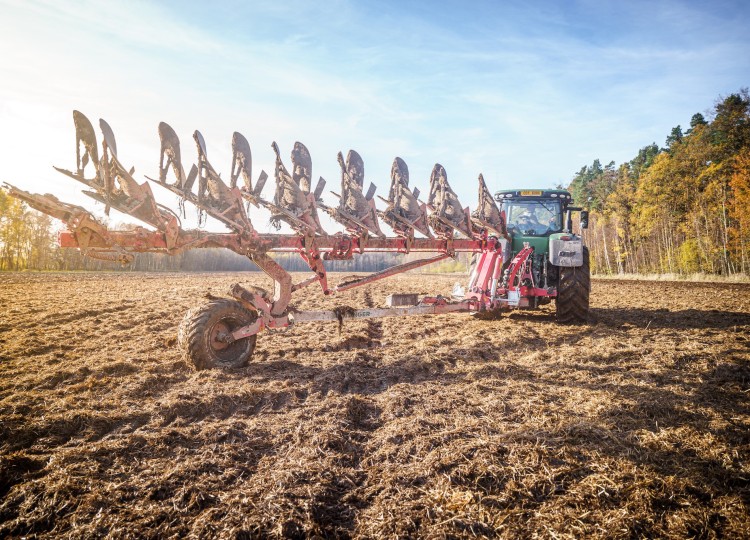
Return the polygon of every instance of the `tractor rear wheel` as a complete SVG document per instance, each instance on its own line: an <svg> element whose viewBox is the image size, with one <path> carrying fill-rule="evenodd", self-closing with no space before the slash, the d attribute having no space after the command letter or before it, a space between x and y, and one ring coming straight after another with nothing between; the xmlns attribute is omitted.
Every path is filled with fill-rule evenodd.
<svg viewBox="0 0 750 540"><path fill-rule="evenodd" d="M559 267L559 276L556 303L556 316L558 321L564 323L583 322L587 320L589 309L590 277L589 252L588 248L583 247L583 264L579 267Z"/></svg>
<svg viewBox="0 0 750 540"><path fill-rule="evenodd" d="M190 309L179 326L178 337L178 345L182 350L184 359L192 363L198 371L215 367L228 367L233 368L246 366L254 351L257 336L255 335L229 343L226 338L235 330L253 323L257 318L257 314L245 308L237 302L229 299L214 299L207 303Z"/></svg>

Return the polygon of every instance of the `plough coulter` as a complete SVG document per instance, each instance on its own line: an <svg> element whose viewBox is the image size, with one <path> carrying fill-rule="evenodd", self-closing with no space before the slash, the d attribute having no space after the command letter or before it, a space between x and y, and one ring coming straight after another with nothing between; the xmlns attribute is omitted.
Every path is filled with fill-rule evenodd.
<svg viewBox="0 0 750 540"><path fill-rule="evenodd" d="M161 144L158 176L147 180L180 196L181 208L186 201L227 227L227 233L183 229L178 214L157 202L149 182L138 183L133 169L123 165L111 127L100 119L101 145L90 119L75 110L76 166L73 171L55 167L59 172L85 185L84 193L104 205L106 214L112 208L138 219L148 226L126 231L110 230L84 208L59 201L54 195L33 194L6 183L9 193L37 210L63 221L68 228L59 235L60 246L78 249L90 256L128 264L137 252L177 253L196 248L225 248L247 257L273 280L273 291L232 285L229 298L213 299L190 310L180 325L178 342L186 358L198 369L220 366L243 366L251 359L258 332L314 321L341 321L347 319L532 308L555 301L557 317L562 322L581 321L587 317L589 290L588 252L572 229L572 211L581 211L581 226L586 227L587 213L572 206L571 194L561 190L515 190L498 192L493 199L481 174L478 180L478 206L474 212L463 206L450 186L445 168L436 163L432 171L426 203L422 201L419 189L410 185L409 170L402 158L394 158L388 198L378 197L385 207L377 208L373 183L365 190L364 159L354 150L338 155L342 183L333 205L321 198L326 182L320 177L313 187L312 162L308 149L298 141L291 151L291 173L276 142L271 145L275 155L275 189L272 200L262 196L269 175L262 171L253 179L251 148L246 138L236 131L232 138L232 161L228 184L209 162L204 138L198 130L192 134L198 158L186 174L180 141L174 130L164 121L157 126ZM415 295L391 295L386 307L299 312L289 306L294 292L317 283L328 296L452 257L461 251L474 254L468 285L454 290L450 297L437 296L415 299ZM424 257L330 287L325 268L326 260L347 260L367 252L425 253ZM286 223L294 234L262 234L255 229L247 212L254 206L269 210L274 224ZM298 283L271 255L280 252L297 252L313 274ZM331 235L321 227L320 211L342 225L344 230ZM381 220L395 233L388 237L381 227Z"/></svg>

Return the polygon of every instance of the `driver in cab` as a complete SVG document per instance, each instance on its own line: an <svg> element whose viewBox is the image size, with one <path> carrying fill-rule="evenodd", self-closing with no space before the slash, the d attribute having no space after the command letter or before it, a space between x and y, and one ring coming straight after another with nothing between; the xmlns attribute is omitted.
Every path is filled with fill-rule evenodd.
<svg viewBox="0 0 750 540"><path fill-rule="evenodd" d="M533 209L527 209L517 217L517 227L523 234L544 234L548 229L548 227L540 223Z"/></svg>
<svg viewBox="0 0 750 540"><path fill-rule="evenodd" d="M518 221L519 225L524 226L530 226L534 224L539 224L538 220L533 210L526 210L518 216Z"/></svg>

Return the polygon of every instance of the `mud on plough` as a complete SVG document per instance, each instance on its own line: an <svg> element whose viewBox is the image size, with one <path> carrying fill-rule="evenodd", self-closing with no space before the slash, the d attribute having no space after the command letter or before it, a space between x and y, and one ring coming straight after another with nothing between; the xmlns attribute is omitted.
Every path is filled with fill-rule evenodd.
<svg viewBox="0 0 750 540"><path fill-rule="evenodd" d="M449 185L446 170L437 163L432 171L427 202L421 202L419 189L411 187L407 164L398 156L392 164L390 189L383 209L376 208L374 184L365 191L364 165L361 156L352 149L346 155L337 154L342 176L337 205L321 200L326 181L320 177L313 189L312 162L307 148L297 141L291 152L291 174L276 143L271 144L275 155L275 191L271 201L261 195L268 177L264 170L253 180L251 148L245 137L236 131L232 138L232 163L228 184L221 178L208 159L205 141L199 130L193 133L198 162L185 172L180 141L174 130L163 121L158 127L161 147L158 177L147 180L180 196L181 207L186 201L225 225L231 232L219 233L182 229L178 214L156 201L149 183L135 181L134 170L121 162L113 131L104 120L98 121L103 140L99 146L93 125L81 112L73 111L76 139L76 169L55 169L86 186L84 193L104 205L107 215L111 207L150 225L127 231L110 230L84 208L59 201L55 196L29 193L6 183L9 193L30 206L64 222L68 228L58 237L62 247L77 248L91 256L129 263L135 252L177 253L196 248L227 248L250 259L274 281L273 292L234 285L230 292L232 299L214 299L189 311L180 327L178 342L187 358L199 369L220 365L243 366L253 354L257 334L264 329L277 329L312 321L339 321L343 319L483 311L536 305L557 295L555 287L537 285L539 278L532 270L533 248L526 245L512 257L511 242L503 215L498 208L480 174L478 208L473 212L462 205ZM454 256L458 251L477 254L467 289L458 298L424 297L417 305L402 306L398 296L385 308L299 312L289 308L293 293L317 282L328 296ZM364 252L430 253L434 254L331 287L328 282L324 260L348 260ZM309 266L313 276L296 284L270 254L275 252L297 252ZM268 209L275 223L286 222L294 234L263 234L255 230L247 212L252 206ZM323 230L318 216L321 210L343 226L344 231L330 234ZM379 219L388 225L396 235L388 238L381 229Z"/></svg>

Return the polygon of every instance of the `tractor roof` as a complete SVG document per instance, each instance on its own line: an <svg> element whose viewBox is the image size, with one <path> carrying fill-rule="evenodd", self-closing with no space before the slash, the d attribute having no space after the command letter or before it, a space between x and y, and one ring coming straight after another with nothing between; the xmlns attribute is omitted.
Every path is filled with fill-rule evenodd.
<svg viewBox="0 0 750 540"><path fill-rule="evenodd" d="M540 198L546 198L561 199L570 203L572 200L571 194L566 190L552 189L525 189L521 190L503 190L495 192L495 200L500 201L507 199Z"/></svg>

